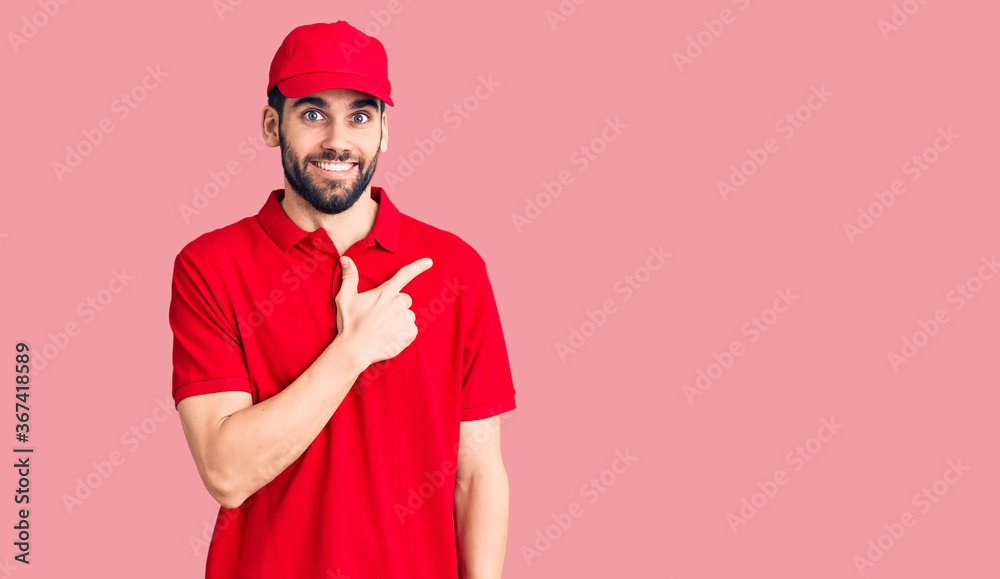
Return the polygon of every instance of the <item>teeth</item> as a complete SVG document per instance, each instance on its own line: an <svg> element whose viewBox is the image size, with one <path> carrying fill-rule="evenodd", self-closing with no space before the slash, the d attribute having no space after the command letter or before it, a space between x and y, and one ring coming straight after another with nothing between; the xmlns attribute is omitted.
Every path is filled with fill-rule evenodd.
<svg viewBox="0 0 1000 579"><path fill-rule="evenodd" d="M353 163L336 163L316 162L317 165L323 169L329 171L345 171L349 169L353 166Z"/></svg>

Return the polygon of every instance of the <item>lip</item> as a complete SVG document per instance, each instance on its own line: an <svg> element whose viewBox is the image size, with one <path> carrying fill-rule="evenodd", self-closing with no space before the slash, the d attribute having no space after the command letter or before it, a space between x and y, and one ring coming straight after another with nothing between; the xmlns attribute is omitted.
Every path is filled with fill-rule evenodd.
<svg viewBox="0 0 1000 579"><path fill-rule="evenodd" d="M308 163L315 169L325 176L332 178L342 178L348 176L354 172L357 168L357 163L352 163L352 167L344 171L329 171L324 169L320 167L314 162Z"/></svg>

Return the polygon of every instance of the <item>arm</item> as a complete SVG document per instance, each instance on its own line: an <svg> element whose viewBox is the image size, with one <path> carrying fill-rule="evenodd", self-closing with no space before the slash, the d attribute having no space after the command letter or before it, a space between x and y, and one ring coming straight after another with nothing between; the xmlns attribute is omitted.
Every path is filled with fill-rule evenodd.
<svg viewBox="0 0 1000 579"><path fill-rule="evenodd" d="M494 416L486 419L461 422L460 431L454 506L454 517L457 537L460 576L464 579L500 579L502 572L506 547L509 513L509 485L506 471L502 461L500 442L500 416Z"/></svg>
<svg viewBox="0 0 1000 579"><path fill-rule="evenodd" d="M403 267L385 283L361 294L357 293L359 275L353 261L346 258L342 285L335 299L338 335L305 371L279 393L255 405L248 392L220 392L190 396L181 400L177 406L184 432L200 475L210 494L225 508L236 508L300 457L328 422L361 373L372 363L394 357L416 338L417 330L410 296L399 292L405 284L430 267L430 262L419 260Z"/></svg>
<svg viewBox="0 0 1000 579"><path fill-rule="evenodd" d="M349 342L337 337L298 378L276 395L255 405L247 392L221 392L191 396L180 401L177 407L185 435L202 479L210 494L225 508L235 508L241 505L247 498L276 477L305 451L330 419L364 368Z"/></svg>

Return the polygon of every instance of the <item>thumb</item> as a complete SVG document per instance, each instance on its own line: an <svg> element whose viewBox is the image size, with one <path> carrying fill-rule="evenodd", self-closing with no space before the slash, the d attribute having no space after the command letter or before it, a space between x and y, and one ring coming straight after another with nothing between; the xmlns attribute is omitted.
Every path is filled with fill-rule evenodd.
<svg viewBox="0 0 1000 579"><path fill-rule="evenodd" d="M349 257L343 256L340 261L342 270L341 274L342 284L337 296L350 296L357 295L358 281L359 277L357 268L353 262Z"/></svg>

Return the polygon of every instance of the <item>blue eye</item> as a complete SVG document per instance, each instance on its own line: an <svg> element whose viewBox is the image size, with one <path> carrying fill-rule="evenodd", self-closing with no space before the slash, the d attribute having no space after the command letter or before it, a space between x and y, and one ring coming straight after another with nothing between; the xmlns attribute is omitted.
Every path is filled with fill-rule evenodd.
<svg viewBox="0 0 1000 579"><path fill-rule="evenodd" d="M315 110L310 110L303 114L307 117L307 120L319 120L319 118L308 118L308 114L309 115L313 114L321 116L319 112Z"/></svg>
<svg viewBox="0 0 1000 579"><path fill-rule="evenodd" d="M356 113L351 117L355 120L356 124L364 124L369 121L366 120L364 121L356 121L357 117L364 117L365 119L369 118L367 113L358 112L360 113Z"/></svg>

